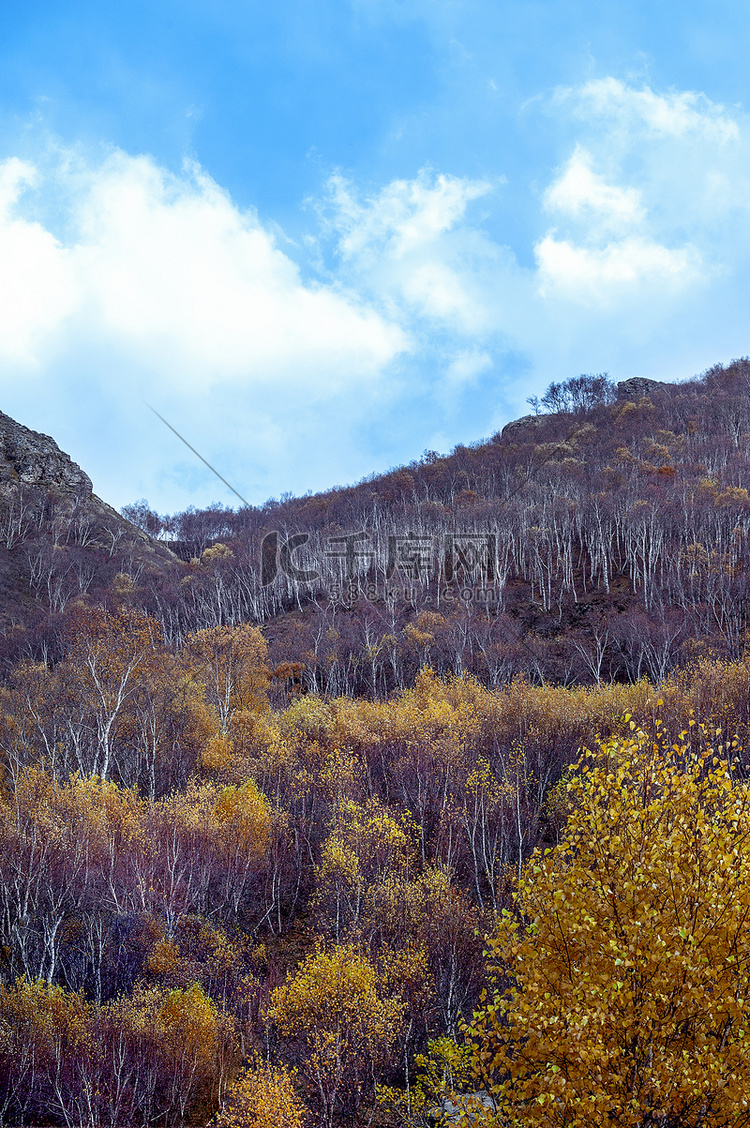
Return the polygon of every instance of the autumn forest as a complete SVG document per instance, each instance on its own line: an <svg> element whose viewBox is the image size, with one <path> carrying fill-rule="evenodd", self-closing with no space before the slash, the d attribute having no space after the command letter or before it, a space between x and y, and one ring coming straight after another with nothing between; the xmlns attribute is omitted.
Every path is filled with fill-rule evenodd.
<svg viewBox="0 0 750 1128"><path fill-rule="evenodd" d="M74 463L5 416L0 494L0 1124L103 1128L135 1126L242 1128L422 1128L435 1123L686 1128L750 1124L750 565L750 361L739 360L677 385L585 375L551 386L529 415L488 440L323 494L161 516L141 500L117 514L97 498Z"/></svg>

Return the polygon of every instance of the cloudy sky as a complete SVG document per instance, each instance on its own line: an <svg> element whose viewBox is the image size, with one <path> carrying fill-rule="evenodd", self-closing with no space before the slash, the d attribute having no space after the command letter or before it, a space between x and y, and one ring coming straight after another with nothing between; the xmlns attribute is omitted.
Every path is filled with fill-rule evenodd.
<svg viewBox="0 0 750 1128"><path fill-rule="evenodd" d="M53 437L90 473L98 493L117 507L144 496L161 512L236 500L147 408L153 406L253 504L283 493L321 489L492 434L553 380L592 371L676 380L750 352L750 86L750 7L732 0L650 4L635 0L188 0L4 0L0 16L0 410Z"/></svg>

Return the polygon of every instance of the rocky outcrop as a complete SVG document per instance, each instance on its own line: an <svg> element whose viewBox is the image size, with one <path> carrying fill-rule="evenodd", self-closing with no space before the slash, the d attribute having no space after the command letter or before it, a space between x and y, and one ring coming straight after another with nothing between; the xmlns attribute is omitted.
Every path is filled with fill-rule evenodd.
<svg viewBox="0 0 750 1128"><path fill-rule="evenodd" d="M528 415L509 422L503 427L500 433L500 438L521 438L523 432L530 432L532 433L554 416L548 414L540 414L536 415Z"/></svg>
<svg viewBox="0 0 750 1128"><path fill-rule="evenodd" d="M30 505L54 511L54 519L72 530L72 541L111 555L115 545L126 548L134 559L154 563L176 559L169 549L132 524L94 494L91 478L57 444L50 436L33 431L0 411L0 509L11 507L18 514L18 506L12 500L20 495Z"/></svg>
<svg viewBox="0 0 750 1128"><path fill-rule="evenodd" d="M550 420L558 417L560 413L542 413L533 415L527 415L507 423L493 440L508 439L522 441L529 438L541 427ZM643 377L633 377L617 383L617 399L621 401L636 400L650 397L655 391L669 387L667 383Z"/></svg>
<svg viewBox="0 0 750 1128"><path fill-rule="evenodd" d="M71 458L59 448L56 442L49 436L33 431L18 423L0 411L0 486L15 485L27 485L86 497L93 495L92 481Z"/></svg>
<svg viewBox="0 0 750 1128"><path fill-rule="evenodd" d="M667 383L643 377L635 377L617 383L617 397L621 400L633 400L648 397L656 390L667 387Z"/></svg>

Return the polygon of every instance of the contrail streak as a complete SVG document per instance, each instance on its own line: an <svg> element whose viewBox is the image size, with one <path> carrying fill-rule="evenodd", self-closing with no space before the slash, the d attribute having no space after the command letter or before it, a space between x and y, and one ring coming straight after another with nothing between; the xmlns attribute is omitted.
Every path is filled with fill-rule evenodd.
<svg viewBox="0 0 750 1128"><path fill-rule="evenodd" d="M246 507L251 508L250 504L200 453L154 408L149 404L147 404L150 410L177 436L188 449L202 461L223 484L242 501Z"/></svg>

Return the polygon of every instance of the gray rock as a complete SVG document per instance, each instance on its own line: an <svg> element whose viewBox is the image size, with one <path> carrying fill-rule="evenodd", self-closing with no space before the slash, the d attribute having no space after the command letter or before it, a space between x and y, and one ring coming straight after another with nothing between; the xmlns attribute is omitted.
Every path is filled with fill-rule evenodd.
<svg viewBox="0 0 750 1128"><path fill-rule="evenodd" d="M537 415L528 415L507 423L501 430L501 437L521 437L520 432L524 430L532 431L538 428L543 422L548 420L554 416L548 414L541 414Z"/></svg>
<svg viewBox="0 0 750 1128"><path fill-rule="evenodd" d="M482 1111L489 1113L495 1112L495 1105L492 1098L486 1090L480 1090L460 1098L455 1103L449 1098L445 1097L441 1099L439 1107L427 1111L427 1119L434 1123L441 1122L451 1124L474 1124L482 1115Z"/></svg>
<svg viewBox="0 0 750 1128"><path fill-rule="evenodd" d="M130 551L134 560L154 564L177 559L168 548L133 525L93 493L93 486L90 478L50 436L33 431L0 411L0 498L7 506L24 486L34 493L46 494L52 501L57 518L73 531L73 542L111 555L117 545Z"/></svg>
<svg viewBox="0 0 750 1128"><path fill-rule="evenodd" d="M617 393L618 399L633 400L648 397L656 390L668 386L665 382L658 381L643 377L635 377L617 383Z"/></svg>
<svg viewBox="0 0 750 1128"><path fill-rule="evenodd" d="M92 495L93 489L91 480L56 443L51 437L28 429L0 411L0 484L24 484L88 497Z"/></svg>

